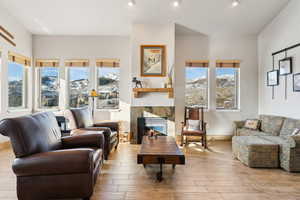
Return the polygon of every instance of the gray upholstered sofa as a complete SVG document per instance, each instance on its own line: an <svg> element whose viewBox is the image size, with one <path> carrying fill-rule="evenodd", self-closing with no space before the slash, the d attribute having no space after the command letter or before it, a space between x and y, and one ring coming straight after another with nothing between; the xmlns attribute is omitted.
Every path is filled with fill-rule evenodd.
<svg viewBox="0 0 300 200"><path fill-rule="evenodd" d="M234 136L232 140L233 156L241 161L245 164L251 167L280 167L290 172L300 172L300 135L294 136L291 135L296 128L300 128L300 120L299 120L277 116L260 115L259 117L261 124L259 131L250 130L250 129L243 128L245 121L238 121L234 122Z"/></svg>

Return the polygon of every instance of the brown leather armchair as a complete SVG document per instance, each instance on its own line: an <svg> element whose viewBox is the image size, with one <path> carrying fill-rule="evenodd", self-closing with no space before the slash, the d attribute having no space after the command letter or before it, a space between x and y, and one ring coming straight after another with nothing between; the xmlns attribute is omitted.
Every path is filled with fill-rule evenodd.
<svg viewBox="0 0 300 200"><path fill-rule="evenodd" d="M103 155L102 151L104 144L104 136L100 133L88 134L77 136L61 137L61 133L55 117L53 113L41 113L15 118L5 119L0 122L0 133L9 137L16 157L12 165L13 170L17 177L17 195L19 200L38 200L68 198L82 198L88 200L93 193L93 188L100 170L100 167L103 162Z"/></svg>
<svg viewBox="0 0 300 200"><path fill-rule="evenodd" d="M71 135L78 135L85 134L86 131L102 131L104 135L105 139L104 148L104 156L105 160L107 160L110 153L113 148L117 149L119 142L119 123L117 122L108 122L94 123L92 115L88 107L83 107L85 108L78 108L67 110L65 112L65 116L69 121L70 127L72 131L71 130Z"/></svg>

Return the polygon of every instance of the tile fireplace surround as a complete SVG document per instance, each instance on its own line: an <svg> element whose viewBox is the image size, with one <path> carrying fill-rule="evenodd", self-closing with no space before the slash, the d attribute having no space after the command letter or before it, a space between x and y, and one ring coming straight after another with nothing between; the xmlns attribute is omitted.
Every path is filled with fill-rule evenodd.
<svg viewBox="0 0 300 200"><path fill-rule="evenodd" d="M133 144L137 144L137 118L140 117L159 117L166 118L167 120L168 128L167 126L169 136L175 136L175 107L173 106L151 106L147 107L131 107L130 121L131 137L131 141L129 141Z"/></svg>

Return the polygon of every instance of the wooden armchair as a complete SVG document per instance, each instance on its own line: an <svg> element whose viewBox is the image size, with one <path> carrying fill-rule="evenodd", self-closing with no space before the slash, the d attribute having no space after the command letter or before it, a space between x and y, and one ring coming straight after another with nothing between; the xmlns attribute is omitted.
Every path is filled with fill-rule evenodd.
<svg viewBox="0 0 300 200"><path fill-rule="evenodd" d="M196 108L186 107L185 110L184 122L182 122L181 142L181 147L185 143L187 146L188 142L187 136L192 136L197 137L197 136L201 137L201 143L202 145L206 150L207 146L206 128L206 124L204 121L204 109L203 107L199 108Z"/></svg>

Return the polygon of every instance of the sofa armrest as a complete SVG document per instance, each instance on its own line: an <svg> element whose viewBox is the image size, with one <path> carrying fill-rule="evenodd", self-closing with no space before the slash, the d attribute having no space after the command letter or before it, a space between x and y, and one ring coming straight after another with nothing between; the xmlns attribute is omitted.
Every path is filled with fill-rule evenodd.
<svg viewBox="0 0 300 200"><path fill-rule="evenodd" d="M12 167L14 172L18 176L31 176L54 175L61 174L84 173L91 173L93 169L93 158L94 150L90 149L82 148L83 149L78 149L60 150L54 151L35 154L27 157L17 158L15 159Z"/></svg>
<svg viewBox="0 0 300 200"><path fill-rule="evenodd" d="M103 149L104 147L104 135L100 132L96 133L90 133L78 135L63 137L62 138L62 144L63 148L67 149L74 148L93 147L95 147Z"/></svg>
<svg viewBox="0 0 300 200"><path fill-rule="evenodd" d="M117 122L99 122L101 123L96 123L92 126L97 127L107 127L111 129L112 131L116 131L119 132L119 123Z"/></svg>
<svg viewBox="0 0 300 200"><path fill-rule="evenodd" d="M234 134L232 135L237 136L239 136L237 134L237 130L244 127L245 123L245 121L235 121L233 122L233 126Z"/></svg>
<svg viewBox="0 0 300 200"><path fill-rule="evenodd" d="M234 121L233 123L236 129L237 128L243 128L244 126L246 121Z"/></svg>

